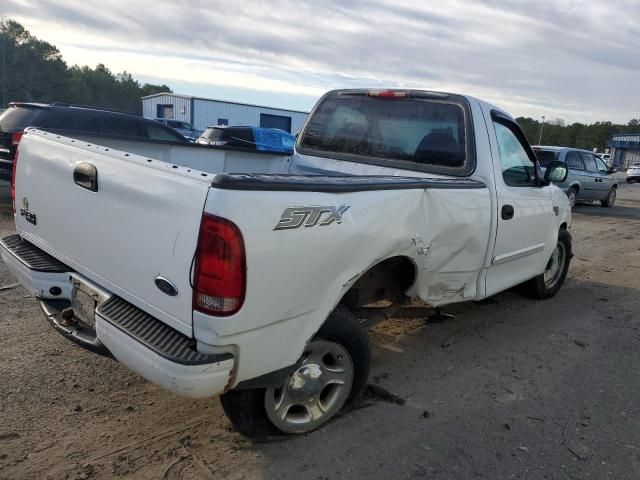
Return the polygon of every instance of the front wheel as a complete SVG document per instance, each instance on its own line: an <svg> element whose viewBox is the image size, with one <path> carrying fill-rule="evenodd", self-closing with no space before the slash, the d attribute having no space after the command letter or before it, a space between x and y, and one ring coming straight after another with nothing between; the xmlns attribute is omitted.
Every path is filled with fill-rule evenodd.
<svg viewBox="0 0 640 480"><path fill-rule="evenodd" d="M614 205L616 199L617 189L614 187L612 187L609 192L606 198L600 201L602 206L608 208L612 208Z"/></svg>
<svg viewBox="0 0 640 480"><path fill-rule="evenodd" d="M344 306L339 304L307 346L295 371L286 377L278 387L233 390L220 397L223 409L237 431L254 441L266 441L280 437L284 434L299 434L315 430L326 423L361 395L365 388L370 366L371 347L367 331L355 315Z"/></svg>
<svg viewBox="0 0 640 480"><path fill-rule="evenodd" d="M552 297L558 292L566 277L569 267L572 255L572 242L570 233L564 229L560 229L556 246L549 259L543 273L520 285L519 291L530 298L541 299L547 299Z"/></svg>

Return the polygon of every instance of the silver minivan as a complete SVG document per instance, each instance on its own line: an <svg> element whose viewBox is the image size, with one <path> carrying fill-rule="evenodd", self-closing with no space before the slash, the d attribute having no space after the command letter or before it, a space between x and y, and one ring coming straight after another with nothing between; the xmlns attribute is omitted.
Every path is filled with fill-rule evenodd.
<svg viewBox="0 0 640 480"><path fill-rule="evenodd" d="M552 161L557 160L563 162L567 165L569 173L565 181L556 185L565 191L573 208L578 201L591 201L598 200L603 207L613 207L616 198L617 188L617 182L611 175L617 170L607 166L600 157L589 151L566 147L544 146L532 146L540 164L543 169Z"/></svg>

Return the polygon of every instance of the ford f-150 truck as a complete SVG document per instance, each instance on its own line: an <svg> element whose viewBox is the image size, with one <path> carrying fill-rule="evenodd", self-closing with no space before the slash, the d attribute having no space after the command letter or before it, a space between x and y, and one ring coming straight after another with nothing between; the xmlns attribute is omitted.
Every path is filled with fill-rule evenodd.
<svg viewBox="0 0 640 480"><path fill-rule="evenodd" d="M104 142L86 137L67 138L50 131L27 129L19 145L12 186L17 234L2 239L0 250L4 262L38 300L49 323L69 339L93 351L111 356L149 380L175 393L194 398L220 395L223 408L239 432L254 439L312 431L354 402L365 388L371 360L367 323L354 315L361 307L385 300L384 318L412 298L436 306L485 298L515 286L526 295L543 300L556 294L565 279L572 254L570 233L571 214L567 196L552 183L566 179L566 166L560 162L548 164L544 176L520 128L507 113L478 99L454 94L412 90L340 90L327 93L318 102L299 135L293 155L247 153L174 145L153 145L134 141Z"/></svg>

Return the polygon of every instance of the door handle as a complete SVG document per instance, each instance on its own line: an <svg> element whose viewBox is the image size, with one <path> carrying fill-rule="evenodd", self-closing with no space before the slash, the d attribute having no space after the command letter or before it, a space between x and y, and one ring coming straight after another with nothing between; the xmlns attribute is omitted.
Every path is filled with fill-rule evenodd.
<svg viewBox="0 0 640 480"><path fill-rule="evenodd" d="M505 206L504 204L501 210L501 216L503 220L508 220L513 218L514 214L514 207L511 205L506 204Z"/></svg>
<svg viewBox="0 0 640 480"><path fill-rule="evenodd" d="M93 192L98 192L98 174L97 169L94 165L87 162L82 162L75 167L73 171L73 176L75 184L83 188Z"/></svg>

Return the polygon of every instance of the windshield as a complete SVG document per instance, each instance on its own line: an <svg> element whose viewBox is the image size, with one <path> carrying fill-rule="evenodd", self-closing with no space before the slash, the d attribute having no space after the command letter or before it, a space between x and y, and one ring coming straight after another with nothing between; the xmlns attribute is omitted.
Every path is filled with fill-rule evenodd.
<svg viewBox="0 0 640 480"><path fill-rule="evenodd" d="M34 108L10 107L0 115L0 131L5 132L11 132L24 130L24 128L31 126L37 126L35 122L43 111L44 110Z"/></svg>
<svg viewBox="0 0 640 480"><path fill-rule="evenodd" d="M555 151L534 149L534 152L539 162L540 166L545 167L553 161L558 160L559 156L559 152Z"/></svg>
<svg viewBox="0 0 640 480"><path fill-rule="evenodd" d="M465 112L459 104L416 98L381 98L358 94L341 94L326 97L316 109L303 133L300 143L299 152L366 162L367 158L407 163L406 168L415 168L416 164L428 168L462 169L466 164L467 156L466 147Z"/></svg>

